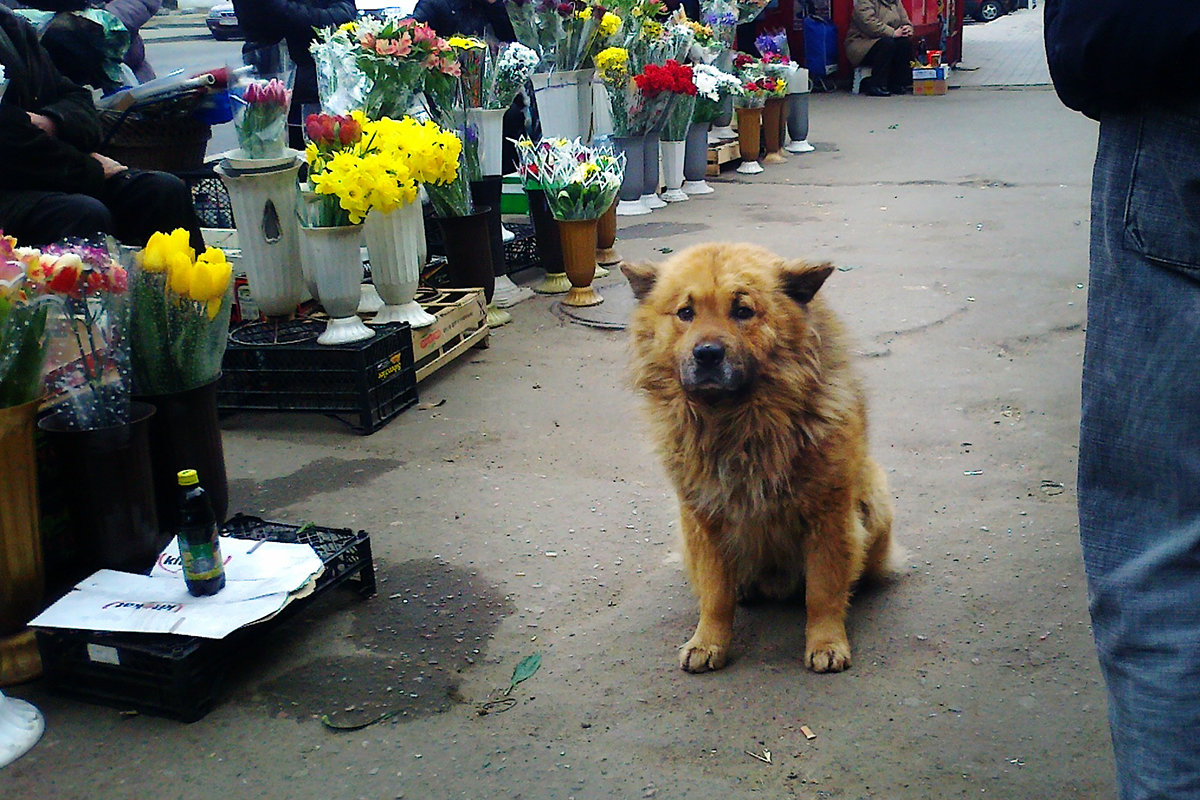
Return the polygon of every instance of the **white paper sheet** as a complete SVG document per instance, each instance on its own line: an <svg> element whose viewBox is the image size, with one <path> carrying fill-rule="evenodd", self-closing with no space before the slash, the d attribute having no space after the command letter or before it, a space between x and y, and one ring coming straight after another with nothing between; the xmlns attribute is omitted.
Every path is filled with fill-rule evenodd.
<svg viewBox="0 0 1200 800"><path fill-rule="evenodd" d="M149 576L105 570L91 576L29 623L35 627L151 633L169 633L219 639L248 624L269 618L298 596L310 591L315 578L323 569L323 563L310 546L272 542L259 542L222 537L221 544L226 566L227 586L214 596L193 597L188 592L180 570L177 550L167 547Z"/></svg>

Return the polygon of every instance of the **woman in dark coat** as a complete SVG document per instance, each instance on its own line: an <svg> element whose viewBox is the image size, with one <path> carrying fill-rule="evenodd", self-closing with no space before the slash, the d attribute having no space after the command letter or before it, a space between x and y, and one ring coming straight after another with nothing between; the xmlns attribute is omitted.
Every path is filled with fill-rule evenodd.
<svg viewBox="0 0 1200 800"><path fill-rule="evenodd" d="M282 41L286 42L289 54L296 67L295 81L289 117L289 145L297 149L303 149L304 143L301 110L304 105L319 102L315 63L309 48L315 37L315 29L339 26L356 18L357 13L354 0L233 0L236 14L246 38L242 54L249 56L255 51Z"/></svg>

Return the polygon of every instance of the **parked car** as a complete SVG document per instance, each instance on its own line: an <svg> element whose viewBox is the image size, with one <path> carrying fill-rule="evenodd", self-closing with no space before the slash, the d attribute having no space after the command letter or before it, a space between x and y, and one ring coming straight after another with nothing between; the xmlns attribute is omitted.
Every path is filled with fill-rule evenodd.
<svg viewBox="0 0 1200 800"><path fill-rule="evenodd" d="M964 7L965 15L980 22L990 22L1017 9L1027 6L1026 0L966 0Z"/></svg>
<svg viewBox="0 0 1200 800"><path fill-rule="evenodd" d="M218 40L240 39L244 37L232 2L224 2L215 5L210 9L205 21L207 26L214 38Z"/></svg>

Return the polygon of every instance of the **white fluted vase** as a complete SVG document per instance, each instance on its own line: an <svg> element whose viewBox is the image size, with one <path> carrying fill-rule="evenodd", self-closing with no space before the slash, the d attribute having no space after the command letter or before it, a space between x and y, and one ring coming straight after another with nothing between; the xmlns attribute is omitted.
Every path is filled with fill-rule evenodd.
<svg viewBox="0 0 1200 800"><path fill-rule="evenodd" d="M297 176L302 158L297 152L295 160L289 165L270 171L243 171L230 168L223 162L214 167L229 193L241 253L240 264L246 273L251 295L262 312L268 317L287 318L293 316L304 292L304 279L301 271L296 216L297 192Z"/></svg>
<svg viewBox="0 0 1200 800"><path fill-rule="evenodd" d="M689 200L688 195L682 191L682 187L684 179L684 163L686 147L686 141L669 141L665 140L660 142L661 163L663 179L665 188L661 195L662 199L669 203L681 202Z"/></svg>
<svg viewBox="0 0 1200 800"><path fill-rule="evenodd" d="M492 109L470 108L466 111L468 123L474 126L478 134L480 175L485 177L501 175L503 171L502 163L503 143L503 119L506 109Z"/></svg>
<svg viewBox="0 0 1200 800"><path fill-rule="evenodd" d="M4 767L28 751L38 742L44 731L44 718L38 709L25 701L8 697L0 690L0 768Z"/></svg>
<svg viewBox="0 0 1200 800"><path fill-rule="evenodd" d="M320 303L330 318L325 330L317 339L318 344L327 345L345 344L371 338L375 334L357 315L363 271L360 257L359 242L363 232L359 225L326 227L300 227L300 242L301 258L314 277Z"/></svg>
<svg viewBox="0 0 1200 800"><path fill-rule="evenodd" d="M414 299L418 288L423 264L424 226L420 202L414 201L398 207L389 213L370 212L364 222L364 231L374 285L385 303L372 320L372 324L407 322L413 328L427 327L435 322L436 318L424 310Z"/></svg>

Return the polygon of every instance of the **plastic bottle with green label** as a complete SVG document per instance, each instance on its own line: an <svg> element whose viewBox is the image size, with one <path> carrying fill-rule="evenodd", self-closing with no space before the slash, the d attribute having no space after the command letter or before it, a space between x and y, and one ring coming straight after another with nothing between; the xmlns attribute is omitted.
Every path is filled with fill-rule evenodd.
<svg viewBox="0 0 1200 800"><path fill-rule="evenodd" d="M185 580L189 593L195 596L215 595L224 587L226 581L223 561L220 550L218 525L207 494L199 482L197 473L193 468L178 471L177 476L181 497L177 538Z"/></svg>

